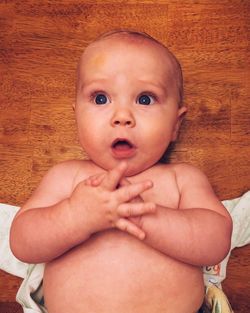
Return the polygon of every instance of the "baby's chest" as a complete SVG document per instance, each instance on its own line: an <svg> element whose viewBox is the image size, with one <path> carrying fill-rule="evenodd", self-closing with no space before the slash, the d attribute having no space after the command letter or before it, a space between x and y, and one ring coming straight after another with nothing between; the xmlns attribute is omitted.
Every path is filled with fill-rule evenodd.
<svg viewBox="0 0 250 313"><path fill-rule="evenodd" d="M147 176L147 172L143 175L139 175L130 179L132 183L135 182L150 179L153 183L153 187L150 189L142 193L141 196L144 201L151 201L159 205L171 208L178 208L180 199L180 194L177 183L175 177L171 172L167 173L163 171L158 171L155 173L151 173L150 170Z"/></svg>

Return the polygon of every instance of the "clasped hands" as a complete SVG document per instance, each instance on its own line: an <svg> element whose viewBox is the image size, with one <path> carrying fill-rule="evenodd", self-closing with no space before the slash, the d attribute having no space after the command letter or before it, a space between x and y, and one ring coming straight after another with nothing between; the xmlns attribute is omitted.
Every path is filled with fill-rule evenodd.
<svg viewBox="0 0 250 313"><path fill-rule="evenodd" d="M80 210L86 221L88 221L88 226L90 230L90 234L111 228L115 228L128 233L143 241L146 235L142 228L141 219L145 214L151 214L156 211L156 207L155 203L149 202L144 202L140 194L153 187L152 181L148 180L141 182L132 184L124 177L127 167L127 162L121 162L114 168L108 172L92 176L79 183L74 190L69 200L70 205L73 210Z"/></svg>

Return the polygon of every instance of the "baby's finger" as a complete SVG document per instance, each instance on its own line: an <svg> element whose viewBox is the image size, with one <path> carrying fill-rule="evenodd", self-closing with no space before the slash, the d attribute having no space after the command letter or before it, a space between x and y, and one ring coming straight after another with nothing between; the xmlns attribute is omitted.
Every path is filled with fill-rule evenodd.
<svg viewBox="0 0 250 313"><path fill-rule="evenodd" d="M143 240L145 237L145 232L135 225L135 224L128 220L124 218L121 218L117 220L116 225L115 223L116 228L121 229L119 230L124 231L136 237L141 240Z"/></svg>
<svg viewBox="0 0 250 313"><path fill-rule="evenodd" d="M118 206L117 210L117 214L122 217L130 217L139 216L144 214L153 213L156 211L156 206L154 203L148 202L133 202L129 203L124 203Z"/></svg>
<svg viewBox="0 0 250 313"><path fill-rule="evenodd" d="M131 183L128 179L124 178L120 181L120 187L125 186L131 185ZM143 200L139 194L138 196L137 196L129 201L131 202L129 203L134 202L143 202Z"/></svg>
<svg viewBox="0 0 250 313"><path fill-rule="evenodd" d="M141 194L143 192L153 187L153 185L152 181L144 181L144 182L127 185L120 188L116 191L118 199L118 201L122 203L130 201Z"/></svg>
<svg viewBox="0 0 250 313"><path fill-rule="evenodd" d="M124 177L124 178L121 179L120 184L121 188L123 186L127 186L131 184L131 181L130 183L128 179Z"/></svg>
<svg viewBox="0 0 250 313"><path fill-rule="evenodd" d="M113 191L111 190L115 190L121 179L124 175L127 168L127 163L125 162L121 162L114 168L107 173L104 178L101 184L101 186L102 186L107 189Z"/></svg>
<svg viewBox="0 0 250 313"><path fill-rule="evenodd" d="M99 186L103 180L106 174L104 173L100 174L94 175L90 177L91 183L93 187Z"/></svg>
<svg viewBox="0 0 250 313"><path fill-rule="evenodd" d="M92 182L90 177L88 178L83 181L85 185L90 186L92 186Z"/></svg>
<svg viewBox="0 0 250 313"><path fill-rule="evenodd" d="M94 187L99 186L102 181L104 177L105 173L101 173L103 174L98 174L91 176L84 180L85 185L91 186Z"/></svg>

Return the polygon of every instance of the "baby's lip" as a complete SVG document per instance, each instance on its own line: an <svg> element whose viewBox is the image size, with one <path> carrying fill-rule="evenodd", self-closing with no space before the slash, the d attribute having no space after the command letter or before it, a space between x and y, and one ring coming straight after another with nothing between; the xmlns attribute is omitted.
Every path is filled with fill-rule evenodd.
<svg viewBox="0 0 250 313"><path fill-rule="evenodd" d="M114 156L115 157L120 159L121 158L127 158L131 157L135 154L136 148L136 147L131 141L126 138L116 138L112 143L111 145L111 149Z"/></svg>
<svg viewBox="0 0 250 313"><path fill-rule="evenodd" d="M129 140L125 138L116 138L112 143L112 148L114 148L118 145L119 145L123 146L122 145L126 146L126 145L132 148L133 146L134 148L134 144Z"/></svg>

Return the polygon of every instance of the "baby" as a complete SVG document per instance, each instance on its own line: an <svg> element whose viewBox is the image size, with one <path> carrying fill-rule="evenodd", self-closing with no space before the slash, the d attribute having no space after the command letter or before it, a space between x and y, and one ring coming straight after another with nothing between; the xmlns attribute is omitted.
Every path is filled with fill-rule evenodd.
<svg viewBox="0 0 250 313"><path fill-rule="evenodd" d="M27 263L46 263L43 285L45 304L49 313L186 313L196 313L203 302L204 292L202 266L218 264L229 252L232 227L231 218L214 193L205 175L195 167L185 164L163 164L159 161L170 143L176 140L181 122L187 110L182 103L182 73L178 61L166 47L146 34L121 30L105 34L87 47L79 62L76 100L74 106L80 143L89 156L90 160L73 160L60 163L49 170L38 187L16 216L12 224L10 240L12 250L16 257Z"/></svg>

